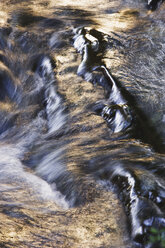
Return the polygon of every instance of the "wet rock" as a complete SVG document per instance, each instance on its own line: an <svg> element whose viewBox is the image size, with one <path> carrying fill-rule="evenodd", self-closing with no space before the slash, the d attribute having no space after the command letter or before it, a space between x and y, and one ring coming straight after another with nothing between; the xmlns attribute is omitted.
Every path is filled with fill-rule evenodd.
<svg viewBox="0 0 165 248"><path fill-rule="evenodd" d="M104 64L102 60L103 53L105 45L105 40L104 35L100 32L96 30L83 28L84 29L79 29L75 30L76 34L74 37L74 45L78 52L82 53L82 61L78 69L77 74L83 77L85 80L90 81L94 84L98 84L102 86L107 92L107 96L109 93L109 97L107 103L103 108L101 112L101 116L107 121L108 125L112 132L117 133L123 131L131 126L133 117L129 106L128 108L127 102L122 95L113 78L108 71Z"/></svg>
<svg viewBox="0 0 165 248"><path fill-rule="evenodd" d="M145 170L139 169L139 171L135 168L133 169L121 162L114 165L105 165L103 161L102 163L104 167L98 171L96 165L95 166L94 170L99 179L112 182L116 187L120 199L124 205L125 211L128 216L132 238L139 247L153 247L153 243L149 244L152 230L152 228L159 229L159 227L164 228L165 217L164 212L165 186L153 175L151 173L147 175ZM100 55L97 54L100 48L103 35L97 35L97 30L95 33L92 29L92 34L97 36L92 37L91 32L87 29L76 30L78 31L74 38L75 39L74 43L75 47L82 55L82 61L78 69L77 73L90 82L101 85L108 93L107 99L99 103L96 103L95 111L101 115L106 121L112 133L123 133L127 130L130 137L134 134L129 130L135 129L135 134L138 129L140 130L144 125L140 125L141 122L140 116L136 115L135 111L126 99L125 95L114 79L104 64ZM143 132L141 129L141 134L145 133L145 128ZM91 171L91 166L87 169ZM163 235L164 231L160 233Z"/></svg>
<svg viewBox="0 0 165 248"><path fill-rule="evenodd" d="M154 10L165 0L148 0L148 1L147 5L149 9Z"/></svg>

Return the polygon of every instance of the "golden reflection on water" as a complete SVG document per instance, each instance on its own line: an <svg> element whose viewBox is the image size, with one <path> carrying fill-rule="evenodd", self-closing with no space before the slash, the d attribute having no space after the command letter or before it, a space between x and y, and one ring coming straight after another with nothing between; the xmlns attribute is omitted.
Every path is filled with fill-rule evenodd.
<svg viewBox="0 0 165 248"><path fill-rule="evenodd" d="M0 244L7 244L7 247L31 247L32 245L35 247L45 247L43 248L52 247L73 247L77 248L82 247L98 247L100 246L109 247L109 244L113 244L116 247L122 247L121 237L123 234L121 230L122 225L124 226L123 222L118 214L120 209L118 201L111 192L106 192L100 197L93 202L78 208L73 208L67 211L60 209L53 203L36 201L32 194L30 199L29 194L25 189L17 189L16 193L13 190L13 195L7 192L3 194L6 197L15 198L15 205L18 201L18 207L12 205L12 203L0 201L1 207L5 209L8 214L2 212L0 213L1 221ZM19 205L23 200L27 199L23 206ZM16 218L17 215L21 217ZM120 228L118 227L120 222Z"/></svg>
<svg viewBox="0 0 165 248"><path fill-rule="evenodd" d="M30 247L57 247L66 248L70 247L77 248L115 247L118 248L126 247L123 240L127 238L125 218L121 205L113 192L102 190L102 187L97 185L92 178L82 173L79 166L85 160L89 160L93 157L110 153L106 146L109 141L100 138L107 133L107 126L103 119L88 110L88 105L101 100L105 98L104 90L98 85L94 86L76 75L78 65L80 64L81 56L77 54L74 48L70 45L67 49L56 51L52 54L57 64L56 72L58 81L58 91L64 96L66 105L70 105L70 118L78 117L75 121L69 124L71 130L77 128L80 132L82 127L90 127L90 130L73 135L73 141L67 146L67 169L77 176L81 175L87 188L85 193L89 199L93 192L98 196L91 202L87 203L83 206L66 210L62 209L53 202L38 199L39 197L32 191L25 186L15 185L5 185L16 190L3 190L4 185L0 185L1 192L0 203L1 208L0 215L1 224L0 237L0 245L10 248L17 247L21 248ZM0 2L0 26L7 26L7 20L11 18L10 13L15 10L30 8L36 15L50 18L57 14L55 13L65 7L86 11L92 15L83 18L85 20L89 19L90 27L94 27L104 32L109 35L113 32L121 32L129 31L137 26L140 22L136 10L123 9L120 1L111 1L104 0L86 1L68 0L64 1L56 0L43 1L39 0L31 1L19 1L5 0ZM117 158L122 160L127 159L134 161L153 161L152 155L147 157L141 157L141 154L131 153L129 158L129 155L124 153L128 147L133 144L139 147L148 148L134 140L123 139L122 141L114 141L113 146L117 147L111 152L113 159ZM116 50L114 49L108 51L104 60L108 68L113 68L117 75L117 68L124 65L125 61L125 56L118 58ZM64 20L64 26L61 30L73 28L74 24L74 18L81 19L81 17L68 16L64 14L58 17ZM0 105L2 110L9 111L14 107L6 103ZM109 14L104 11L111 8L115 9L114 13ZM30 26L27 31L37 33L37 28L32 30ZM93 145L89 142L85 147L81 145L87 141L93 141ZM21 28L12 24L14 29ZM25 124L22 118L19 124ZM105 149L98 149L105 146ZM67 70L70 66L71 70Z"/></svg>
<svg viewBox="0 0 165 248"><path fill-rule="evenodd" d="M124 239L127 235L125 230L124 215L121 205L113 192L103 191L100 186L96 186L92 179L82 174L84 182L88 188L84 194L90 199L93 191L99 195L93 201L77 208L73 208L68 210L63 210L53 202L37 200L37 195L32 191L23 187L12 185L17 189L9 190L3 190L4 185L1 185L1 196L0 200L1 210L0 216L1 222L0 241L0 245L12 248L15 247L45 247L57 247L66 248L70 247L79 248L87 248L104 246L105 247L124 247ZM98 126L95 132L80 133L70 145L67 149L68 162L67 167L74 174L79 176L80 171L77 167L80 162L80 158L87 159L91 158L94 154L97 147L107 144L103 141L99 141L99 138L102 134L102 128L98 128L101 124L106 130L106 125L101 117L91 114L85 110L88 103L94 102L104 98L104 90L98 86L94 87L89 82L85 82L76 75L76 69L81 60L81 58L71 46L67 51L61 51L55 53L54 56L57 63L57 77L59 82L58 88L59 92L65 95L66 103L72 105L71 112L72 117L79 115L79 119L74 125L81 127L85 125L89 126L93 129ZM56 9L66 6L89 11L94 15L100 11L105 7L103 3L99 1L95 2L85 1L48 1L34 1L26 2L15 1L14 5L11 1L1 1L0 25L7 25L7 19L10 19L10 12L23 8L29 8L37 15L41 15L47 17L51 17ZM103 15L97 16L96 20L98 27L107 32L112 31L115 27L126 28L127 24L120 21L120 13L107 20L106 18L102 21ZM89 139L98 139L97 146L88 145L84 150L78 145ZM13 107L6 104L1 105L1 109L9 110ZM68 73L64 70L71 65L75 70ZM66 25L72 26L72 21L68 21L68 16ZM77 159L76 163L72 162L72 158ZM25 125L25 119L19 122ZM109 31L109 26L108 22L112 22ZM19 28L13 23L13 28ZM79 113L82 108L83 114ZM109 2L105 0L105 5ZM97 11L95 7L97 3ZM115 18L115 21L111 21Z"/></svg>

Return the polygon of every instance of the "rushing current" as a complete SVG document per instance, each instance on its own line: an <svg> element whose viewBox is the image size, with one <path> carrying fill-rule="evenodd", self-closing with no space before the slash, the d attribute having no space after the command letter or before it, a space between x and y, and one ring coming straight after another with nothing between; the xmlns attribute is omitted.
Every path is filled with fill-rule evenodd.
<svg viewBox="0 0 165 248"><path fill-rule="evenodd" d="M105 0L101 1L51 0L1 0L0 5L0 248L70 248L165 248L165 75L165 2L152 0Z"/></svg>

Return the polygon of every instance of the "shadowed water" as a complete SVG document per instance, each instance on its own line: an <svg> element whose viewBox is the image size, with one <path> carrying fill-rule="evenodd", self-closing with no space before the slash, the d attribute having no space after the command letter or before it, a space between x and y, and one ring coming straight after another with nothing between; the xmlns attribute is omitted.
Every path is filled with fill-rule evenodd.
<svg viewBox="0 0 165 248"><path fill-rule="evenodd" d="M165 52L164 3L148 3L150 9L158 8L153 12L148 10L146 1L106 1L102 2L52 1L2 1L0 15L0 146L0 214L1 218L0 247L99 247L129 248L134 247L165 247L165 209L164 204L165 198L164 163L165 141L164 85L165 79L164 64Z"/></svg>

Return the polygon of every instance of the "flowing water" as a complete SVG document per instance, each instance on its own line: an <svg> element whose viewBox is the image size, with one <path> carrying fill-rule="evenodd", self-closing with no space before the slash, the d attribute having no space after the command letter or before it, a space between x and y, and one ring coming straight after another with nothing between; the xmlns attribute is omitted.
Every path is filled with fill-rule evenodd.
<svg viewBox="0 0 165 248"><path fill-rule="evenodd" d="M165 3L159 4L157 9L153 12L147 9L145 0L105 0L101 1L51 0L1 0L0 6L0 165L0 247L5 248L49 247L100 248L165 247L165 108Z"/></svg>

